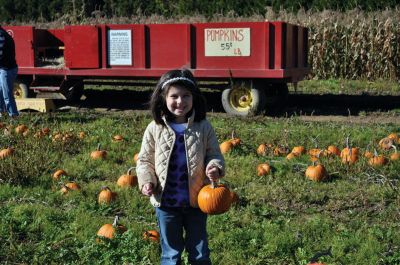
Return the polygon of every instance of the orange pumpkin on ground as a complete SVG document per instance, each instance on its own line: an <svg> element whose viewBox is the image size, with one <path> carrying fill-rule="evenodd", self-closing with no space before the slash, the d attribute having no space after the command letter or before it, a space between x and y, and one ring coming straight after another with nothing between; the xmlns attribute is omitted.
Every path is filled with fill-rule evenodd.
<svg viewBox="0 0 400 265"><path fill-rule="evenodd" d="M309 179L313 181L317 181L317 182L325 180L328 178L328 174L324 166L320 164L316 165L315 166L314 164L306 168L305 176Z"/></svg>
<svg viewBox="0 0 400 265"><path fill-rule="evenodd" d="M211 214L220 214L224 213L230 209L231 203L231 194L229 189L222 184L218 184L214 182L210 184L203 187L200 191L198 195L198 203L199 207L204 213Z"/></svg>
<svg viewBox="0 0 400 265"><path fill-rule="evenodd" d="M101 242L101 237L107 238L109 239L113 239L116 233L123 233L128 230L123 225L119 225L119 219L118 214L117 217L116 215L112 224L105 224L98 230L97 235L99 238L96 239L97 242Z"/></svg>
<svg viewBox="0 0 400 265"><path fill-rule="evenodd" d="M220 149L222 154L226 154L230 152L234 146L232 142L229 140L227 141L225 141L220 144Z"/></svg>
<svg viewBox="0 0 400 265"><path fill-rule="evenodd" d="M114 191L113 193L110 188L106 186L103 186L98 196L98 203L101 204L109 204L116 199L117 195Z"/></svg>
<svg viewBox="0 0 400 265"><path fill-rule="evenodd" d="M95 160L100 159L105 159L107 156L107 151L103 150L100 149L100 144L98 144L98 146L96 150L91 152L90 157Z"/></svg>
<svg viewBox="0 0 400 265"><path fill-rule="evenodd" d="M73 191L80 190L80 186L75 182L70 182L64 185L63 183L61 190L59 191L64 195L66 195L69 191Z"/></svg>
<svg viewBox="0 0 400 265"><path fill-rule="evenodd" d="M268 175L271 171L271 166L267 163L262 163L257 166L257 176L261 176Z"/></svg>
<svg viewBox="0 0 400 265"><path fill-rule="evenodd" d="M3 159L10 156L14 154L14 150L15 152L14 148L10 147L0 150L0 159Z"/></svg>
<svg viewBox="0 0 400 265"><path fill-rule="evenodd" d="M148 230L143 233L143 237L145 240L149 240L157 243L160 241L160 235L158 231L154 230Z"/></svg>
<svg viewBox="0 0 400 265"><path fill-rule="evenodd" d="M286 156L287 161L288 160L290 160L299 156L299 154L298 153L294 153L292 152L290 153Z"/></svg>
<svg viewBox="0 0 400 265"><path fill-rule="evenodd" d="M135 153L133 157L133 162L136 163L137 163L139 155L139 153Z"/></svg>
<svg viewBox="0 0 400 265"><path fill-rule="evenodd" d="M291 153L298 155L301 155L306 153L306 150L304 146L296 146L292 149Z"/></svg>
<svg viewBox="0 0 400 265"><path fill-rule="evenodd" d="M387 164L388 163L388 159L386 157L382 155L378 155L377 151L375 149L374 152L374 156L372 157L368 160L368 164L374 167L379 167Z"/></svg>
<svg viewBox="0 0 400 265"><path fill-rule="evenodd" d="M394 143L395 142L394 139L387 137L385 137L380 140L378 144L381 149L385 150L389 150Z"/></svg>
<svg viewBox="0 0 400 265"><path fill-rule="evenodd" d="M124 140L123 136L119 135L114 135L113 138L114 143L115 142L119 142L124 141Z"/></svg>
<svg viewBox="0 0 400 265"><path fill-rule="evenodd" d="M261 144L260 144L257 149L256 152L257 154L261 156L265 156L266 155L268 151L268 147L267 144L263 144L265 143Z"/></svg>
<svg viewBox="0 0 400 265"><path fill-rule="evenodd" d="M55 172L54 172L53 176L52 176L54 180L58 180L62 177L60 176L67 176L66 170L65 172L63 169L60 169L58 170Z"/></svg>
<svg viewBox="0 0 400 265"><path fill-rule="evenodd" d="M19 125L15 128L15 132L18 134L22 134L28 131L28 127L25 125Z"/></svg>
<svg viewBox="0 0 400 265"><path fill-rule="evenodd" d="M341 151L340 150L339 148L333 145L331 145L327 147L327 154L329 155L333 155L340 156Z"/></svg>
<svg viewBox="0 0 400 265"><path fill-rule="evenodd" d="M359 148L353 147L347 147L342 150L340 156L343 164L353 164L358 161L359 155Z"/></svg>
<svg viewBox="0 0 400 265"><path fill-rule="evenodd" d="M136 168L134 167L130 167L132 168L129 168L126 174L120 176L117 181L117 185L120 187L132 187L137 185L138 183L137 176L131 174L131 171Z"/></svg>

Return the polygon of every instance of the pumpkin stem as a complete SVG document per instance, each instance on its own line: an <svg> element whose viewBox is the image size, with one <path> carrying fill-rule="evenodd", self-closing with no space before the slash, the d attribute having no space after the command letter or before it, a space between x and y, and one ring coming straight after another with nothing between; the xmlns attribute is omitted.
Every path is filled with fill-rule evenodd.
<svg viewBox="0 0 400 265"><path fill-rule="evenodd" d="M97 151L100 151L101 145L99 142L97 146Z"/></svg>
<svg viewBox="0 0 400 265"><path fill-rule="evenodd" d="M103 186L102 185L101 190L109 190L111 189L107 186Z"/></svg>
<svg viewBox="0 0 400 265"><path fill-rule="evenodd" d="M120 216L116 215L112 224L113 227L117 227L118 225L119 219L119 217Z"/></svg>
<svg viewBox="0 0 400 265"><path fill-rule="evenodd" d="M378 155L377 151L374 147L374 156L377 157Z"/></svg>
<svg viewBox="0 0 400 265"><path fill-rule="evenodd" d="M231 138L234 139L236 134L234 129L233 131L232 129Z"/></svg>
<svg viewBox="0 0 400 265"><path fill-rule="evenodd" d="M311 137L312 142L316 143L315 144L315 148L318 148L318 140L317 142L318 135L315 137Z"/></svg>
<svg viewBox="0 0 400 265"><path fill-rule="evenodd" d="M347 136L345 142L347 148L349 148L349 136Z"/></svg>
<svg viewBox="0 0 400 265"><path fill-rule="evenodd" d="M395 145L392 144L391 146L395 151L395 153L397 153L397 149Z"/></svg>
<svg viewBox="0 0 400 265"><path fill-rule="evenodd" d="M135 167L130 167L127 171L127 175L132 175L130 174L133 169L135 169Z"/></svg>
<svg viewBox="0 0 400 265"><path fill-rule="evenodd" d="M217 181L212 181L211 184L211 185L214 190L217 186Z"/></svg>

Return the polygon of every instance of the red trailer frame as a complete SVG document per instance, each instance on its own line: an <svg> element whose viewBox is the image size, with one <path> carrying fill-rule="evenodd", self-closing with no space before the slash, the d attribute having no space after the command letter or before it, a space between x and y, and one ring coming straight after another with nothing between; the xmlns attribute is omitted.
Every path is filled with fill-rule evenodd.
<svg viewBox="0 0 400 265"><path fill-rule="evenodd" d="M170 69L186 67L192 71L198 80L227 80L231 83L222 93L222 104L228 113L239 115L246 115L263 111L269 98L273 96L283 98L287 95L287 83L295 83L303 79L310 69L307 62L308 48L308 32L307 28L282 22L233 22L228 23L160 24L115 24L66 26L62 29L40 29L30 26L11 26L6 28L15 41L17 61L19 68L17 85L21 94L26 97L30 91L41 92L60 92L68 99L79 98L83 90L83 79L130 79L157 78Z"/></svg>

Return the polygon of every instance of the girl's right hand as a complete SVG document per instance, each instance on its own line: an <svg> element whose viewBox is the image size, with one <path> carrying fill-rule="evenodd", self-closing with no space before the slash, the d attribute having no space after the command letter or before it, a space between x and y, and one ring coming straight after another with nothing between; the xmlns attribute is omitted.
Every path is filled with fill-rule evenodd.
<svg viewBox="0 0 400 265"><path fill-rule="evenodd" d="M151 183L147 183L145 184L144 184L141 191L143 195L147 196L151 196L153 193L153 184Z"/></svg>

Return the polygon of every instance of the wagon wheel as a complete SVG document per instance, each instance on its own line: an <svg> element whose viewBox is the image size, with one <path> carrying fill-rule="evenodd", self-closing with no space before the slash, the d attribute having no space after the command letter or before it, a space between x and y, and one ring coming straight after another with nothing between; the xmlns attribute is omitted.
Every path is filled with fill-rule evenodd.
<svg viewBox="0 0 400 265"><path fill-rule="evenodd" d="M15 98L18 99L29 98L31 94L30 93L29 88L27 84L20 81L16 81L14 82L13 93Z"/></svg>
<svg viewBox="0 0 400 265"><path fill-rule="evenodd" d="M262 88L257 86L255 82L245 82L241 83L236 83L230 88L224 90L221 97L222 103L224 109L227 113L232 115L247 116L259 114L264 110L265 103L266 97L265 92Z"/></svg>
<svg viewBox="0 0 400 265"><path fill-rule="evenodd" d="M83 81L81 80L68 80L63 83L60 89L61 94L65 97L66 100L70 102L74 102L79 101L79 100L83 94L84 86Z"/></svg>
<svg viewBox="0 0 400 265"><path fill-rule="evenodd" d="M268 83L264 85L266 93L266 99L265 110L267 114L271 114L280 112L281 111L285 108L288 98L288 87L286 83Z"/></svg>

